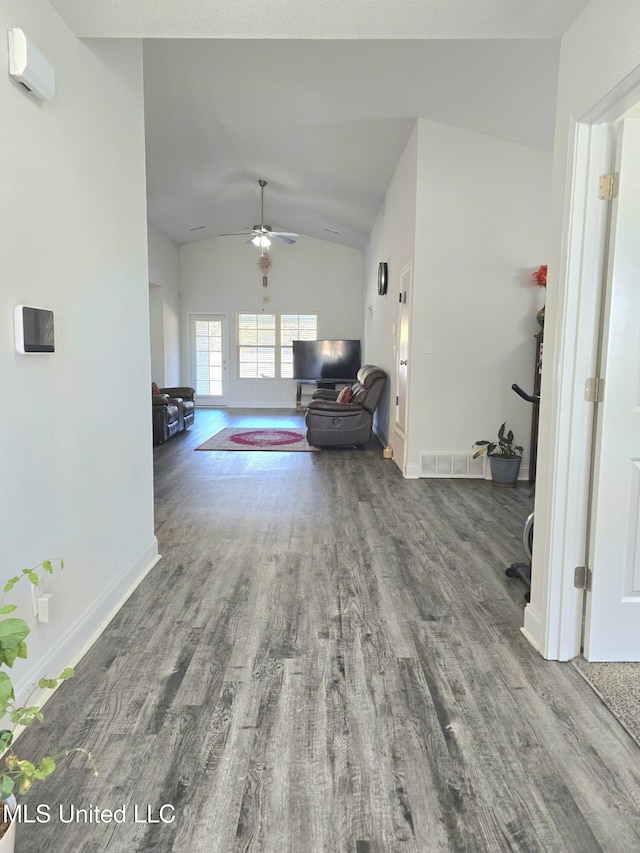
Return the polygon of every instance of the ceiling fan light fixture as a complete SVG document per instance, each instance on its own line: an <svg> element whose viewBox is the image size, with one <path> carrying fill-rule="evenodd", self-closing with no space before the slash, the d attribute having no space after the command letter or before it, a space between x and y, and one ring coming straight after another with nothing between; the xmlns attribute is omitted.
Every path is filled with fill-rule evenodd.
<svg viewBox="0 0 640 853"><path fill-rule="evenodd" d="M260 207L261 213L260 224L255 225L250 229L243 231L233 232L220 235L221 236L233 236L246 235L250 237L245 243L251 243L257 247L263 249L268 249L274 240L289 244L293 244L299 235L293 232L275 231L268 225L264 225L264 188L267 184L266 180L261 179L259 183L261 190L261 202Z"/></svg>

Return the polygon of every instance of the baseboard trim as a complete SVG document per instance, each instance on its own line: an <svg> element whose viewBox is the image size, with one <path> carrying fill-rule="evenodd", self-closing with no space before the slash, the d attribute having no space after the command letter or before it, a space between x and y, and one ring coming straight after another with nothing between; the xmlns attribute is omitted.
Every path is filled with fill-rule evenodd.
<svg viewBox="0 0 640 853"><path fill-rule="evenodd" d="M406 467L406 471L405 475L404 475L406 479L418 479L420 476L420 467L418 463L408 463Z"/></svg>
<svg viewBox="0 0 640 853"><path fill-rule="evenodd" d="M524 611L524 624L520 630L523 635L532 646L540 653L541 624L539 616L536 615L532 609L531 604L527 604Z"/></svg>
<svg viewBox="0 0 640 853"><path fill-rule="evenodd" d="M17 704L23 703L28 696L31 704L44 704L50 697L54 691L32 690L42 677L54 677L67 666L75 666L91 647L136 588L161 558L158 552L158 540L154 535L152 540L145 549L106 589L103 594L83 616L60 637L45 656L40 657L22 676L14 685Z"/></svg>

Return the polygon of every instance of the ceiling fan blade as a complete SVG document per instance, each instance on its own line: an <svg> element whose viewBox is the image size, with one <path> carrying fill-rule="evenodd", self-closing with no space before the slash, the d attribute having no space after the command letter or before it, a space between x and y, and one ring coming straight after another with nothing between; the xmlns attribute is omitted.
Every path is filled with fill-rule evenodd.
<svg viewBox="0 0 640 853"><path fill-rule="evenodd" d="M280 233L273 233L269 235L269 238L275 240L289 244L292 244L296 242L295 239L292 239L288 236L284 234ZM294 235L297 236L299 235Z"/></svg>
<svg viewBox="0 0 640 853"><path fill-rule="evenodd" d="M253 231L245 230L246 231L234 232L230 232L221 234L218 236L237 236L246 235L254 233Z"/></svg>
<svg viewBox="0 0 640 853"><path fill-rule="evenodd" d="M278 236L292 238L296 238L300 236L298 233L292 232L276 231L272 231L271 234L273 236Z"/></svg>

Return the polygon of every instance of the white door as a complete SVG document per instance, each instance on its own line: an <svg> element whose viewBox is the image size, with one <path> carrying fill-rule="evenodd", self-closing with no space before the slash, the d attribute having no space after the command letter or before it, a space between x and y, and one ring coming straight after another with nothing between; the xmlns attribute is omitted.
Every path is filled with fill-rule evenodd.
<svg viewBox="0 0 640 853"><path fill-rule="evenodd" d="M227 406L228 387L228 367L227 315L217 314L191 314L190 319L190 344L192 384L195 389L198 404L205 406Z"/></svg>
<svg viewBox="0 0 640 853"><path fill-rule="evenodd" d="M411 277L411 266L407 265L400 273L400 287L397 342L396 351L396 400L393 445L394 460L402 472L406 475L407 444L408 394L408 371L410 319Z"/></svg>
<svg viewBox="0 0 640 853"><path fill-rule="evenodd" d="M640 661L640 120L626 120L619 125L616 170L620 176L618 197L613 201L606 292L603 316L601 376L605 379L604 402L598 405L588 563L592 573L592 590L587 593L584 646L585 658L596 661Z"/></svg>

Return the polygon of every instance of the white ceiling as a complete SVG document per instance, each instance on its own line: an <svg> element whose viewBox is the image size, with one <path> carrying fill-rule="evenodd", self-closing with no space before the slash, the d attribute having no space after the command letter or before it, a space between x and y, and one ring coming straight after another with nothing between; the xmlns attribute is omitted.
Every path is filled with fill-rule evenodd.
<svg viewBox="0 0 640 853"><path fill-rule="evenodd" d="M249 5L243 0L52 0L52 4L79 37L204 38L386 39L407 38L559 38L589 0L394 0L325 0L321 3L298 0L269 0L268 4Z"/></svg>
<svg viewBox="0 0 640 853"><path fill-rule="evenodd" d="M552 146L560 36L589 0L404 0L401 11L379 0L326 0L321 4L276 0L252 10L237 0L108 0L51 0L73 31L79 36L145 37L144 54L149 222L179 244L249 227L260 221L259 178L266 178L265 221L274 227L358 247L364 246L396 165L417 117L550 150Z"/></svg>

